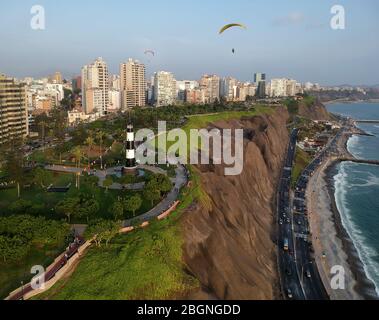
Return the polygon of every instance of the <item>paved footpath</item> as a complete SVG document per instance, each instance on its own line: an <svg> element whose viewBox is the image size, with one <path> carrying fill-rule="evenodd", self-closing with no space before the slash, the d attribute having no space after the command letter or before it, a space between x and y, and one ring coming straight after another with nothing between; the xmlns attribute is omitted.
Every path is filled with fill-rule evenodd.
<svg viewBox="0 0 379 320"><path fill-rule="evenodd" d="M181 188L187 184L188 178L186 168L182 165L178 165L176 172L176 177L177 178L173 179L174 186L170 193L155 207L148 212L144 214L137 217L140 221L148 221L152 219L157 217L171 208L174 203L178 198L179 194ZM124 221L123 226L127 227L131 226L134 219L131 219Z"/></svg>
<svg viewBox="0 0 379 320"><path fill-rule="evenodd" d="M180 189L188 183L188 174L186 168L182 165L179 164L175 171L176 171L176 177L172 179L174 187L162 201L155 207L148 212L137 217L123 222L123 226L127 227L131 226L133 221L137 219L144 222L157 217L171 208L171 207L178 198ZM106 176L119 175L121 171L122 167L115 167L110 169L93 171L92 173L99 178L99 187L103 187L103 182L106 178ZM56 166L46 166L45 169L58 172L75 173L82 173L86 170L79 168L67 167L54 165ZM141 165L139 169L147 170L157 174L163 174L167 175L166 171L158 167ZM143 189L144 183L125 186L128 190L138 190ZM121 184L114 183L109 189L120 190L124 188Z"/></svg>

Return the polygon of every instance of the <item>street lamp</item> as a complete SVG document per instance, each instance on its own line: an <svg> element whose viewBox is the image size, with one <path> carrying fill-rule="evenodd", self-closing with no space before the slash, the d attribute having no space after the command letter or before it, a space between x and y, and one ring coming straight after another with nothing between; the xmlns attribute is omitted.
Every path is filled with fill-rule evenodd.
<svg viewBox="0 0 379 320"><path fill-rule="evenodd" d="M21 281L21 283L22 295L21 300L24 300L24 281Z"/></svg>

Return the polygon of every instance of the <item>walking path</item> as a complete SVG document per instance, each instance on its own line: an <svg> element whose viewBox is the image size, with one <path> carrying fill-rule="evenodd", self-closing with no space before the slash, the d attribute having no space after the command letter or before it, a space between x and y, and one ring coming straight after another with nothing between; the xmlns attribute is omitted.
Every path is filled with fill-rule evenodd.
<svg viewBox="0 0 379 320"><path fill-rule="evenodd" d="M58 271L62 269L78 251L80 247L84 244L84 239L78 236L69 246L66 250L64 254L60 256L60 258L55 261L53 265L50 266L44 275L44 281L45 283L49 281L54 278ZM15 293L10 295L6 300L23 300L25 296L35 290L30 283L28 283Z"/></svg>
<svg viewBox="0 0 379 320"><path fill-rule="evenodd" d="M146 213L132 219L126 220L123 223L123 227L129 227L137 219L143 222L150 220L157 217L171 208L172 206L178 198L180 189L188 183L188 173L186 169L183 165L179 164L176 169L176 177L172 179L174 187L158 205ZM122 167L115 167L110 169L93 171L90 172L99 178L99 187L103 187L103 183L107 176L120 175ZM83 173L85 170L81 168L77 168L53 165L54 166L46 166L44 169L59 172L74 173L79 174ZM115 182L109 189L120 190L124 189L133 190L138 190L143 189L145 182L123 186ZM167 175L166 171L158 167L145 165L141 165L137 168L152 172L156 174L162 174Z"/></svg>
<svg viewBox="0 0 379 320"><path fill-rule="evenodd" d="M174 180L174 187L168 195L155 207L148 212L136 218L144 222L157 217L171 208L174 203L178 198L179 194L181 188L187 184L188 180L188 174L186 168L182 165L178 165L176 172L176 177ZM132 225L132 222L136 219L131 219L124 221L123 226L128 227Z"/></svg>
<svg viewBox="0 0 379 320"><path fill-rule="evenodd" d="M99 187L103 187L103 184L107 176L121 176L122 168L124 167L113 167L108 169L102 170L91 170L89 173L99 178L99 184L98 182ZM83 172L88 172L87 169L57 165L48 165L44 167L46 170L65 173L79 174L83 174ZM143 189L145 185L145 182L141 182L139 183L123 185L119 183L114 183L107 189L114 190L134 190L134 191ZM152 173L159 174L167 175L166 171L158 167L151 166L145 165L141 165L136 169L140 169L152 172Z"/></svg>

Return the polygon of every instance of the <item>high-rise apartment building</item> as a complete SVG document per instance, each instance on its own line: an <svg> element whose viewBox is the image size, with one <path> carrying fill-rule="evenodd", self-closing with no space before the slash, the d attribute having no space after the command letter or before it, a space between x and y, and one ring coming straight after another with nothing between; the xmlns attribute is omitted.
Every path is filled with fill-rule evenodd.
<svg viewBox="0 0 379 320"><path fill-rule="evenodd" d="M8 141L12 138L18 138L28 136L28 120L27 103L25 86L22 84L16 83L14 79L9 78L4 75L0 74L0 144Z"/></svg>
<svg viewBox="0 0 379 320"><path fill-rule="evenodd" d="M60 72L56 72L52 78L53 82L54 83L58 84L62 84L63 82L63 78L61 73Z"/></svg>
<svg viewBox="0 0 379 320"><path fill-rule="evenodd" d="M234 78L230 77L228 77L221 80L220 95L226 99L228 101L234 101L236 98L237 94L238 80Z"/></svg>
<svg viewBox="0 0 379 320"><path fill-rule="evenodd" d="M204 75L201 79L199 83L201 87L205 89L205 103L212 103L218 100L219 102L220 98L220 77L219 77L215 75Z"/></svg>
<svg viewBox="0 0 379 320"><path fill-rule="evenodd" d="M176 81L177 99L180 101L185 102L186 100L186 92L187 92L194 89L199 87L199 83L197 81L187 80L183 80L181 81Z"/></svg>
<svg viewBox="0 0 379 320"><path fill-rule="evenodd" d="M101 116L107 114L107 110L109 103L109 79L108 68L106 62L101 58L97 58L93 64L87 65L82 68L82 100L83 108L86 114L90 114L95 110L100 113ZM94 105L94 100L97 102Z"/></svg>
<svg viewBox="0 0 379 320"><path fill-rule="evenodd" d="M122 102L122 107L124 110L128 108L139 107L144 107L146 104L146 88L145 69L145 65L133 59L129 59L127 63L122 63L120 66L120 79Z"/></svg>
<svg viewBox="0 0 379 320"><path fill-rule="evenodd" d="M298 93L297 88L297 84L296 80L288 79L284 78L282 79L273 79L271 80L270 91L270 96L273 97L289 97L294 96Z"/></svg>
<svg viewBox="0 0 379 320"><path fill-rule="evenodd" d="M175 104L176 100L177 93L176 86L176 81L173 74L170 72L161 71L154 74L154 94L155 104L157 107Z"/></svg>
<svg viewBox="0 0 379 320"><path fill-rule="evenodd" d="M257 87L256 95L260 98L264 98L266 95L266 74L262 73L255 73L254 76L254 82Z"/></svg>

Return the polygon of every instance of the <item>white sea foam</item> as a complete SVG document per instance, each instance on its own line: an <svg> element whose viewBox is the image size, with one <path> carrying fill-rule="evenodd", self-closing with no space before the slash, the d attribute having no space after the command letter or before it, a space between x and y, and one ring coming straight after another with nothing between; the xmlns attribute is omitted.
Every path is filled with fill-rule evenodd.
<svg viewBox="0 0 379 320"><path fill-rule="evenodd" d="M379 177L374 175L370 173L367 180L365 179L359 179L366 182L362 184L349 184L350 188L357 187L368 187L379 186Z"/></svg>
<svg viewBox="0 0 379 320"><path fill-rule="evenodd" d="M348 151L354 155L354 156L359 157L362 155L362 151L360 148L360 137L358 136L353 136L348 140L347 145Z"/></svg>
<svg viewBox="0 0 379 320"><path fill-rule="evenodd" d="M378 254L376 250L366 244L366 240L363 235L352 219L351 211L348 207L347 197L348 185L347 163L341 163L339 173L334 177L335 191L335 198L338 209L340 213L342 224L349 236L352 240L357 250L360 259L363 264L366 275L375 285L377 293L379 297L379 265L373 258Z"/></svg>

